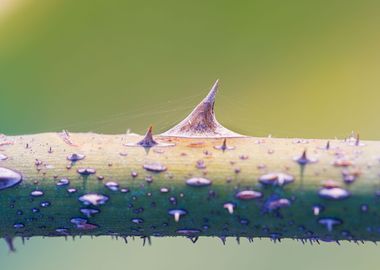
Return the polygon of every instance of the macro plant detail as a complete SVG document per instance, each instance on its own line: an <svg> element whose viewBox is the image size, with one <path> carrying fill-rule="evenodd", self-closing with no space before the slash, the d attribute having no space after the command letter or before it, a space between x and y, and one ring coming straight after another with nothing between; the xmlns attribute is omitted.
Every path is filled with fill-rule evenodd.
<svg viewBox="0 0 380 270"><path fill-rule="evenodd" d="M378 241L380 237L379 207L380 191L380 143L375 141L361 141L358 135L352 134L343 140L299 139L243 136L225 128L215 119L214 106L218 85L217 81L205 99L180 123L162 134L154 135L151 126L143 137L133 133L114 135L63 132L16 136L2 135L0 139L0 236L8 242L10 249L14 249L12 242L13 237L29 238L35 236L55 237L84 236L140 237L149 242L151 237L184 236L195 242L201 236L218 237L225 243L227 237L247 238L251 241L257 237L271 238L274 242L287 238L313 242L324 241Z"/></svg>

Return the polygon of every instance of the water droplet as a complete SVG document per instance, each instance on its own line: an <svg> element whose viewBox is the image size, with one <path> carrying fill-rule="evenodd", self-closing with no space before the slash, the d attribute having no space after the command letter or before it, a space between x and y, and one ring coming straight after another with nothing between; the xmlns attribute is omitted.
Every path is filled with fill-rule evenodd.
<svg viewBox="0 0 380 270"><path fill-rule="evenodd" d="M74 224L75 224L77 229L86 230L90 230L99 228L98 227L98 226L94 224L88 223L88 220L83 218L77 217L75 218L73 218L69 221Z"/></svg>
<svg viewBox="0 0 380 270"><path fill-rule="evenodd" d="M202 160L198 160L196 163L196 168L201 169L205 169L206 167L205 162Z"/></svg>
<svg viewBox="0 0 380 270"><path fill-rule="evenodd" d="M44 195L43 191L37 190L33 191L29 194L34 197L39 197Z"/></svg>
<svg viewBox="0 0 380 270"><path fill-rule="evenodd" d="M250 200L257 199L262 197L262 193L257 191L249 190L243 190L245 191L241 191L236 194L236 198L240 199L241 200Z"/></svg>
<svg viewBox="0 0 380 270"><path fill-rule="evenodd" d="M323 188L319 190L318 195L324 198L329 199L337 200L342 199L348 198L351 195L350 192L344 189L338 187L334 187L332 188Z"/></svg>
<svg viewBox="0 0 380 270"><path fill-rule="evenodd" d="M144 220L140 218L135 218L131 219L132 222L136 224L140 224L144 223Z"/></svg>
<svg viewBox="0 0 380 270"><path fill-rule="evenodd" d="M132 171L131 174L132 177L134 178L138 176L138 173L136 171Z"/></svg>
<svg viewBox="0 0 380 270"><path fill-rule="evenodd" d="M41 201L40 206L45 208L50 206L50 202L46 201L43 202L42 203Z"/></svg>
<svg viewBox="0 0 380 270"><path fill-rule="evenodd" d="M201 231L197 229L189 229L183 228L185 229L179 229L175 232L178 234L188 236L193 236L199 234Z"/></svg>
<svg viewBox="0 0 380 270"><path fill-rule="evenodd" d="M238 157L242 160L248 160L249 158L249 156L247 155L241 155Z"/></svg>
<svg viewBox="0 0 380 270"><path fill-rule="evenodd" d="M105 182L105 186L110 190L113 191L117 191L119 188L119 184L115 182L107 182L106 184Z"/></svg>
<svg viewBox="0 0 380 270"><path fill-rule="evenodd" d="M143 167L145 170L153 172L163 172L167 170L166 166L163 165L159 163L152 163L148 164L144 164Z"/></svg>
<svg viewBox="0 0 380 270"><path fill-rule="evenodd" d="M89 223L83 223L85 224L81 224L77 225L77 229L86 230L90 230L97 229L98 227L98 225Z"/></svg>
<svg viewBox="0 0 380 270"><path fill-rule="evenodd" d="M59 180L56 185L59 186L64 186L69 184L70 182L67 178L63 178Z"/></svg>
<svg viewBox="0 0 380 270"><path fill-rule="evenodd" d="M315 205L312 207L313 213L316 217L317 216L320 214L323 209L323 207L319 205Z"/></svg>
<svg viewBox="0 0 380 270"><path fill-rule="evenodd" d="M241 218L239 221L240 224L244 225L248 225L249 224L249 220L247 219Z"/></svg>
<svg viewBox="0 0 380 270"><path fill-rule="evenodd" d="M0 161L3 161L8 159L8 156L5 155L0 153Z"/></svg>
<svg viewBox="0 0 380 270"><path fill-rule="evenodd" d="M12 226L16 229L20 229L25 227L26 226L22 223L17 223Z"/></svg>
<svg viewBox="0 0 380 270"><path fill-rule="evenodd" d="M68 187L67 192L71 194L77 192L77 189L73 188L69 188Z"/></svg>
<svg viewBox="0 0 380 270"><path fill-rule="evenodd" d="M163 193L168 193L169 192L169 188L163 187L161 189L160 187L160 192Z"/></svg>
<svg viewBox="0 0 380 270"><path fill-rule="evenodd" d="M291 175L283 173L268 173L270 174L266 174L259 177L259 182L265 185L278 185L280 186L291 183L294 181L294 177Z"/></svg>
<svg viewBox="0 0 380 270"><path fill-rule="evenodd" d="M96 209L85 208L81 208L80 211L83 214L89 218L94 215L99 213L100 211Z"/></svg>
<svg viewBox="0 0 380 270"><path fill-rule="evenodd" d="M212 181L208 179L199 177L194 177L187 180L186 179L186 184L190 186L197 187L201 187L208 186L212 184Z"/></svg>
<svg viewBox="0 0 380 270"><path fill-rule="evenodd" d="M22 175L12 170L6 168L0 167L0 190L3 190L8 188L13 187L21 183L22 179Z"/></svg>
<svg viewBox="0 0 380 270"><path fill-rule="evenodd" d="M354 170L350 171L350 170L345 169L342 171L343 181L347 184L351 184L356 181L356 179L360 176L361 172L358 170Z"/></svg>
<svg viewBox="0 0 380 270"><path fill-rule="evenodd" d="M333 165L337 167L348 167L352 165L353 165L352 161L344 159L338 159L334 161Z"/></svg>
<svg viewBox="0 0 380 270"><path fill-rule="evenodd" d="M279 198L281 199L277 199L269 201L267 205L267 209L270 211L276 210L281 208L290 206L291 204L289 200L285 198Z"/></svg>
<svg viewBox="0 0 380 270"><path fill-rule="evenodd" d="M72 223L76 225L81 224L87 223L88 220L84 218L76 217L74 218L73 218L69 221Z"/></svg>
<svg viewBox="0 0 380 270"><path fill-rule="evenodd" d="M101 194L93 193L88 193L80 197L78 199L86 205L92 205L94 206L101 205L105 204L108 200L109 198L106 196Z"/></svg>
<svg viewBox="0 0 380 270"><path fill-rule="evenodd" d="M331 179L327 179L329 180L323 181L322 186L325 188L331 188L340 187L340 184L338 182Z"/></svg>
<svg viewBox="0 0 380 270"><path fill-rule="evenodd" d="M363 212L368 212L369 206L367 204L363 204L360 206L360 210Z"/></svg>
<svg viewBox="0 0 380 270"><path fill-rule="evenodd" d="M187 211L183 209L173 209L168 211L168 214L174 216L174 218L175 222L179 222L181 216L186 215L187 213Z"/></svg>
<svg viewBox="0 0 380 270"><path fill-rule="evenodd" d="M67 160L74 162L81 160L83 160L85 157L85 155L81 154L74 153L70 154L68 157L67 155Z"/></svg>
<svg viewBox="0 0 380 270"><path fill-rule="evenodd" d="M326 226L327 230L330 232L332 232L334 226L339 225L343 223L341 220L334 218L320 218L319 220L318 218L318 223L322 225Z"/></svg>
<svg viewBox="0 0 380 270"><path fill-rule="evenodd" d="M70 234L68 233L68 229L64 228L57 228L55 231L59 234L66 235Z"/></svg>
<svg viewBox="0 0 380 270"><path fill-rule="evenodd" d="M234 210L236 206L234 203L228 202L226 203L224 203L223 208L227 209L227 210L229 214L233 214Z"/></svg>
<svg viewBox="0 0 380 270"><path fill-rule="evenodd" d="M95 174L96 172L96 170L92 168L79 168L77 171L80 175L85 176L92 175L90 174Z"/></svg>

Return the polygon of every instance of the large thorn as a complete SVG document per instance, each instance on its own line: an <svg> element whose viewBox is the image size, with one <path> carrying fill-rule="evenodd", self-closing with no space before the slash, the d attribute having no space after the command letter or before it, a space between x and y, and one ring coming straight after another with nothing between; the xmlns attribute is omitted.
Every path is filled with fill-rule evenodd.
<svg viewBox="0 0 380 270"><path fill-rule="evenodd" d="M185 119L175 126L161 135L164 136L187 137L201 137L205 138L212 137L242 137L242 135L236 133L229 130L224 127L216 120L214 111L215 97L218 89L219 81L217 80L212 87L209 93L195 108Z"/></svg>

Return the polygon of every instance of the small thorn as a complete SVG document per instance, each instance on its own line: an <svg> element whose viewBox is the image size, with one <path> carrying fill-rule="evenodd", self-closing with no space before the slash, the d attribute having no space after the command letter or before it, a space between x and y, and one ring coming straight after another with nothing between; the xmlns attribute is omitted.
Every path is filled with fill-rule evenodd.
<svg viewBox="0 0 380 270"><path fill-rule="evenodd" d="M151 244L151 238L148 236L143 236L141 237L143 240L143 246L147 245L146 244L147 241L150 246Z"/></svg>
<svg viewBox="0 0 380 270"><path fill-rule="evenodd" d="M4 238L8 247L9 251L13 253L17 251L16 250L13 243L14 238L10 237L8 237L8 236Z"/></svg>
<svg viewBox="0 0 380 270"><path fill-rule="evenodd" d="M157 143L153 138L153 134L152 130L153 130L152 126L150 126L147 131L143 139L139 142L137 144L143 147L149 148L154 146L158 144Z"/></svg>
<svg viewBox="0 0 380 270"><path fill-rule="evenodd" d="M191 240L190 241L194 244L198 241L199 237L197 236L193 236L195 237L189 237L187 238Z"/></svg>
<svg viewBox="0 0 380 270"><path fill-rule="evenodd" d="M198 137L202 138L217 137L242 137L242 135L236 133L229 130L224 127L216 120L215 116L214 107L216 94L218 89L219 81L217 80L212 87L208 94L195 108L186 118L174 127L160 135L164 136L189 137Z"/></svg>
<svg viewBox="0 0 380 270"><path fill-rule="evenodd" d="M299 165L303 166L309 163L313 163L317 161L316 159L311 159L307 157L307 150L305 149L300 157L295 157L294 159Z"/></svg>
<svg viewBox="0 0 380 270"><path fill-rule="evenodd" d="M224 151L228 150L232 150L236 147L228 146L227 144L227 140L228 139L224 138L222 145L218 146L214 146L214 149L220 150L224 152Z"/></svg>
<svg viewBox="0 0 380 270"><path fill-rule="evenodd" d="M355 145L358 146L360 145L360 138L359 133L357 133L356 138Z"/></svg>
<svg viewBox="0 0 380 270"><path fill-rule="evenodd" d="M226 243L226 236L221 236L219 237L223 244L224 246Z"/></svg>
<svg viewBox="0 0 380 270"><path fill-rule="evenodd" d="M128 243L127 237L123 237L123 239L125 243L125 244L129 244Z"/></svg>

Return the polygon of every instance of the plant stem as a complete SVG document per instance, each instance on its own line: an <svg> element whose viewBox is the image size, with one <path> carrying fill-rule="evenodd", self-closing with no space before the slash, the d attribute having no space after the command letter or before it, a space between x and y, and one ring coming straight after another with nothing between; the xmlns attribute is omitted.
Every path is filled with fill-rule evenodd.
<svg viewBox="0 0 380 270"><path fill-rule="evenodd" d="M361 141L354 137L343 140L309 140L244 137L228 131L223 137L223 127L203 122L195 109L200 125L187 129L184 137L174 133L181 129L181 126L163 135L153 137L150 129L144 138L136 134L116 135L104 135L89 133L50 133L0 138L0 236L9 239L16 236L28 237L37 236L99 235L134 236L186 236L194 241L200 236L229 237L268 237L274 240L289 238L315 241L362 240L380 240L379 175L379 166L380 141ZM211 125L218 129L217 135Z"/></svg>

